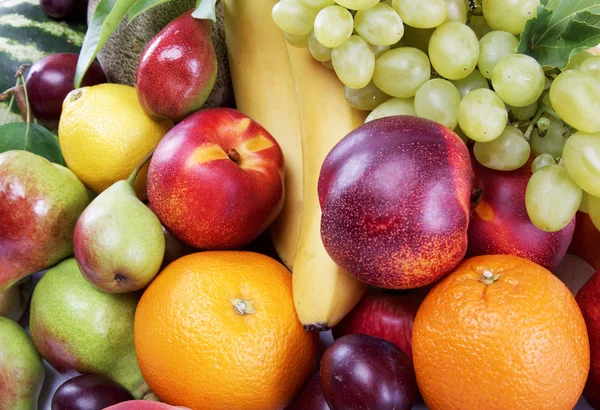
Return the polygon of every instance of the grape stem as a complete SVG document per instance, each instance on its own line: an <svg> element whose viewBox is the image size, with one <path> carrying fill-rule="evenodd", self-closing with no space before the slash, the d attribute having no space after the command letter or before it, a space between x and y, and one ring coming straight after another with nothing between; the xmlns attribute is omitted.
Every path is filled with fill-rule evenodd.
<svg viewBox="0 0 600 410"><path fill-rule="evenodd" d="M553 117L559 121L562 121L556 112L550 108L542 104L538 109L534 117L531 121L526 131L523 136L526 141L529 141L532 133L539 120L543 114L547 114Z"/></svg>

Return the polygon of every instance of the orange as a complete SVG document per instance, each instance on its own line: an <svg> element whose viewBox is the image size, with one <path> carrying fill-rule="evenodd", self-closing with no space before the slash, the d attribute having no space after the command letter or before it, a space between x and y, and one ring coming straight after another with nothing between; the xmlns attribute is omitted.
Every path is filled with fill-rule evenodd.
<svg viewBox="0 0 600 410"><path fill-rule="evenodd" d="M169 404L185 406L195 410L230 409L258 410L281 409L292 400L315 366L318 347L318 335L304 330L296 315L292 297L292 278L290 272L274 259L257 253L240 251L212 251L192 254L177 260L166 267L144 292L136 311L134 331L136 353L143 376L153 391L163 401Z"/></svg>
<svg viewBox="0 0 600 410"><path fill-rule="evenodd" d="M579 398L586 380L590 363L589 345L585 323L574 297L562 282L543 267L520 257L497 255L475 257L465 261L452 273L431 290L418 311L413 328L413 356L418 385L424 399L430 410L551 410L572 410Z"/></svg>

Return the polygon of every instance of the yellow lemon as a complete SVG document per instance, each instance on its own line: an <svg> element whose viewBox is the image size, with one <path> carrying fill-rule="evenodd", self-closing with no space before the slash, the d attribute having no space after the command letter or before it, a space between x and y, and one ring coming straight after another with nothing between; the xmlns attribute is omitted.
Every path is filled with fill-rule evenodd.
<svg viewBox="0 0 600 410"><path fill-rule="evenodd" d="M173 125L169 120L156 120L146 114L139 102L135 88L118 84L103 84L90 87L85 87L72 91L65 99L58 130L60 147L66 164L84 183L93 192L100 193L118 180L127 179L130 174L146 155L150 153ZM146 182L148 163L139 174L134 184L139 198L146 199Z"/></svg>

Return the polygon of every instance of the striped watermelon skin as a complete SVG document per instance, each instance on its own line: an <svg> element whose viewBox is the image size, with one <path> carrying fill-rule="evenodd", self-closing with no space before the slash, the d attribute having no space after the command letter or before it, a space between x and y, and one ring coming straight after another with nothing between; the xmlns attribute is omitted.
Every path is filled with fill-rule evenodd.
<svg viewBox="0 0 600 410"><path fill-rule="evenodd" d="M14 74L22 64L35 62L46 55L63 52L78 53L82 44L86 28L84 24L67 24L50 19L39 6L39 0L0 0L0 92L14 86L15 81ZM9 102L0 102L0 123L4 117ZM20 118L11 113L11 121Z"/></svg>

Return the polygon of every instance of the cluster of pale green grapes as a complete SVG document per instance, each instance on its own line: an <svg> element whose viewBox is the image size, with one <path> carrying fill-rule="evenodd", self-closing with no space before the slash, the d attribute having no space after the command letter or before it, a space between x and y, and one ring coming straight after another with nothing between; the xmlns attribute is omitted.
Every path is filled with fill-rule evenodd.
<svg viewBox="0 0 600 410"><path fill-rule="evenodd" d="M551 232L564 228L579 209L589 213L596 226L600 229L600 57L587 52L575 56L563 73L557 70L545 72L533 57L516 53L518 38L529 19L535 17L539 0L483 0L481 7L473 0L280 0L272 10L273 21L284 33L289 44L298 47L308 47L313 57L334 71L346 87L346 99L356 109L371 111L366 121L393 115L415 115L433 120L453 130L468 144L473 144L474 157L487 168L506 171L518 169L526 164L533 153L536 157L532 164L533 174L526 189L526 207L531 220L540 229Z"/></svg>

